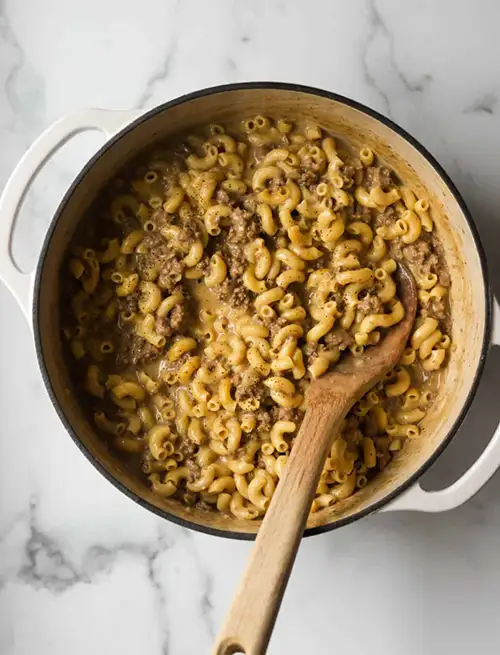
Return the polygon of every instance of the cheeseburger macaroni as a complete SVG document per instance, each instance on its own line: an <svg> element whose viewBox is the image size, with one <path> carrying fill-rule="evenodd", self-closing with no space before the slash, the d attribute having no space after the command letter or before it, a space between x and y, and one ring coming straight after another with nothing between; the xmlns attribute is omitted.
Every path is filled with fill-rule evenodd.
<svg viewBox="0 0 500 655"><path fill-rule="evenodd" d="M71 280L62 310L65 336L73 359L77 384L85 390L96 429L132 466L138 465L155 494L246 519L263 516L280 478L304 414L309 382L331 370L346 351L356 357L383 338L384 332L405 316L394 280L397 258L406 261L418 286L419 310L414 332L398 366L352 409L326 461L311 511L320 510L355 493L403 447L406 439L419 438L419 424L433 399L440 369L444 366L451 345L447 299L450 280L436 239L430 204L401 183L368 146L356 152L314 124L256 116L233 128L211 124L202 135L188 136L182 144L159 147L140 158L108 187L67 256Z"/></svg>

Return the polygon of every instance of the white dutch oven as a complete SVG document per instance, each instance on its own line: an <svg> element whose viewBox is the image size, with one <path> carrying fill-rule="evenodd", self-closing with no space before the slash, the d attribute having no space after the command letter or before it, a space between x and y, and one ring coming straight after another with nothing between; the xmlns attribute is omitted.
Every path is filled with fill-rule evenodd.
<svg viewBox="0 0 500 655"><path fill-rule="evenodd" d="M188 527L218 535L239 538L253 538L259 525L183 507L174 501L155 497L141 480L136 479L110 455L94 431L75 394L67 392L73 388L61 347L58 305L60 278L65 249L82 215L108 180L139 151L160 139L195 129L202 124L262 113L274 116L285 115L291 119L308 116L334 133L345 134L355 146L370 145L408 184L429 194L438 231L452 276L451 303L454 349L443 377L442 391L424 421L421 439L413 441L374 481L351 498L314 515L305 534L313 534L343 525L374 511L415 510L435 512L451 509L465 502L480 489L500 465L500 426L479 458L457 482L442 491L425 492L417 479L435 461L457 430L472 402L490 343L500 344L500 309L489 292L484 254L472 218L454 185L431 155L407 133L383 116L351 100L316 89L276 83L248 83L208 89L171 101L149 112L89 110L66 116L47 129L26 153L9 180L0 199L0 276L17 300L32 327L41 373L58 414L79 448L113 484L149 510ZM19 270L11 255L12 235L20 206L32 181L46 161L71 137L86 130L101 130L109 140L88 163L67 192L49 228L36 271L26 275Z"/></svg>

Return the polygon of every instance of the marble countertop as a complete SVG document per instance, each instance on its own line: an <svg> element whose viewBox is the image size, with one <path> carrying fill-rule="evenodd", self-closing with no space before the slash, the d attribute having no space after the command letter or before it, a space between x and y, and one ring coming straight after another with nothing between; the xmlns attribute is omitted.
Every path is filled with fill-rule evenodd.
<svg viewBox="0 0 500 655"><path fill-rule="evenodd" d="M63 0L4 0L0 7L0 188L6 181L20 157L42 130L63 113L84 107L147 108L197 88L234 81L262 79L299 82L340 92L387 114L422 141L445 167L466 199L484 239L494 287L500 291L500 217L498 213L500 168L500 4L495 0L424 0L412 3L384 0L235 1L91 0L76 3ZM206 653L228 606L251 545L197 534L161 520L132 503L104 480L79 453L56 418L40 379L27 324L6 288L0 286L0 649L1 655L61 655L114 654L187 655ZM498 473L468 505L442 515L399 513L380 515L303 542L269 650L274 655L327 652L420 655L465 654L478 649L485 655L498 654L500 602L500 477ZM13 245L18 260L26 269L33 268L46 227L68 183L101 141L97 134L86 134L69 143L41 173L26 201ZM478 395L461 433L423 480L428 488L440 488L453 480L476 458L499 420L500 351L491 351Z"/></svg>

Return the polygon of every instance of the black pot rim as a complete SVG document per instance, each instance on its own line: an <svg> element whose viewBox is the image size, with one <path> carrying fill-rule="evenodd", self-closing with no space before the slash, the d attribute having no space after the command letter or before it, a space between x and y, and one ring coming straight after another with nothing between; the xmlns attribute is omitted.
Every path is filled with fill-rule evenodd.
<svg viewBox="0 0 500 655"><path fill-rule="evenodd" d="M342 527L379 510L412 486L437 459L449 444L466 416L476 393L487 355L492 327L492 297L489 285L486 258L475 223L460 193L446 172L425 147L401 127L385 116L359 102L333 92L297 84L266 81L258 82L235 83L211 87L183 95L156 107L137 118L107 141L87 163L75 179L64 196L49 226L42 248L37 267L33 298L33 322L36 353L43 379L51 401L61 421L78 448L102 475L118 489L138 504L159 516L183 527L216 536L242 540L255 540L255 534L216 529L177 517L153 505L133 492L111 474L80 440L58 402L49 377L41 344L39 318L39 303L41 279L45 260L52 235L62 213L75 190L87 173L101 156L126 134L148 119L173 107L201 97L239 90L282 90L293 91L329 99L358 110L383 124L411 144L435 170L453 195L467 221L479 256L484 283L484 294L486 313L482 348L474 379L463 407L449 432L438 448L414 474L383 498L372 505L350 516L322 526L306 529L304 536L320 534Z"/></svg>

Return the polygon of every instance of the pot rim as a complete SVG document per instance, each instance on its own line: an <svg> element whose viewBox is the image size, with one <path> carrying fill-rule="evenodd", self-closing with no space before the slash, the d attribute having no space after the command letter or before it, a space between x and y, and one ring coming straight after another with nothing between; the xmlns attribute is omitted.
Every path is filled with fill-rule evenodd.
<svg viewBox="0 0 500 655"><path fill-rule="evenodd" d="M55 395L47 369L41 343L39 319L39 302L42 273L47 253L53 233L68 202L76 189L88 172L104 153L124 136L145 121L171 108L192 100L221 93L243 90L276 90L293 91L325 98L343 104L369 116L392 130L416 149L437 173L446 185L466 218L479 258L484 282L483 289L485 304L485 324L481 352L474 378L464 404L452 427L435 452L406 480L377 502L349 516L324 525L306 529L303 536L311 536L327 532L352 523L381 509L413 485L430 467L447 447L463 422L472 404L484 367L492 330L492 296L489 284L486 257L474 220L457 188L443 168L423 145L391 119L363 104L337 93L299 84L282 82L256 81L213 86L183 95L157 106L138 117L108 140L85 165L67 190L51 221L43 243L37 266L33 295L32 318L36 353L43 380L53 406L65 428L79 449L100 473L118 489L141 506L159 516L183 527L215 536L243 540L255 540L256 533L239 532L209 527L181 518L153 505L138 495L111 474L81 441L66 416Z"/></svg>

